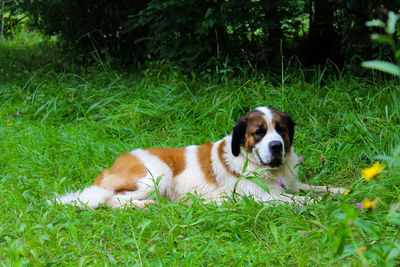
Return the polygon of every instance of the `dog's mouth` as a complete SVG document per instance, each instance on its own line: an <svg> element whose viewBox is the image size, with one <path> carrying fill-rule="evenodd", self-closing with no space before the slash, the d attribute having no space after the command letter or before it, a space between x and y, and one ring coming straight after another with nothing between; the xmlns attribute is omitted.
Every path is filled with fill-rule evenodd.
<svg viewBox="0 0 400 267"><path fill-rule="evenodd" d="M266 166L272 168L276 168L280 167L280 166L282 163L282 159L280 158L274 158L269 162L267 163L262 160L258 153L256 153L260 163L262 166Z"/></svg>

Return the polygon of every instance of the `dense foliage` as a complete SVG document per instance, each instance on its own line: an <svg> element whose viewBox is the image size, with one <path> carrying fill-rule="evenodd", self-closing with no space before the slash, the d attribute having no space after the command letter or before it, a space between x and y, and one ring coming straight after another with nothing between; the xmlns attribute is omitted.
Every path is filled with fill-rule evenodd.
<svg viewBox="0 0 400 267"><path fill-rule="evenodd" d="M354 66L359 67L360 57L380 51L371 48L365 22L376 16L376 10L383 6L396 11L395 0L355 0L341 1L291 0L268 1L264 0L206 0L202 1L186 0L143 0L137 1L119 0L115 1L95 0L80 1L76 0L65 1L61 0L41 0L33 1L23 0L18 2L21 11L32 15L36 26L50 34L58 33L67 44L84 52L95 52L97 56L111 55L125 63L130 63L146 60L174 60L188 67L221 64L228 62L240 65L255 66L276 66L280 61L281 47L285 56L296 55L302 63L311 64L324 63L328 58L340 66L345 62L352 63L358 62Z"/></svg>

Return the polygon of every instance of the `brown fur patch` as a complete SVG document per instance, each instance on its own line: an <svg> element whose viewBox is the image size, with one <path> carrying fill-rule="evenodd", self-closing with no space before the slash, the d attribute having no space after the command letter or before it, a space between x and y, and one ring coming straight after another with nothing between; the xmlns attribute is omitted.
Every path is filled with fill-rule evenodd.
<svg viewBox="0 0 400 267"><path fill-rule="evenodd" d="M133 191L137 190L136 182L138 178L144 177L147 173L146 169L142 162L136 157L130 153L126 153L118 157L110 169L104 171L98 175L93 184L108 190L116 192L129 191Z"/></svg>
<svg viewBox="0 0 400 267"><path fill-rule="evenodd" d="M228 166L223 157L224 149L223 149L226 143L226 142L224 139L219 145L217 151L218 149L218 157L224 168L230 175L238 177L239 175L231 171Z"/></svg>
<svg viewBox="0 0 400 267"><path fill-rule="evenodd" d="M273 113L272 123L275 128L277 123L279 123L280 127L281 127L284 129L284 133L282 137L284 141L285 152L289 154L291 146L290 141L290 137L289 137L287 121L285 118L286 114L277 110L273 109L270 109L274 112Z"/></svg>
<svg viewBox="0 0 400 267"><path fill-rule="evenodd" d="M254 111L250 113L246 119L247 123L246 130L244 146L249 153L252 152L253 147L261 140L263 136L259 136L255 135L255 132L261 128L267 131L267 124L263 117L263 113L258 111Z"/></svg>
<svg viewBox="0 0 400 267"><path fill-rule="evenodd" d="M198 146L197 151L197 155L200 166L204 174L206 179L208 182L218 186L218 184L216 181L214 172L212 166L211 154L212 148L212 144L213 143L209 142L201 146Z"/></svg>
<svg viewBox="0 0 400 267"><path fill-rule="evenodd" d="M151 149L146 149L146 151L153 155L158 157L159 158L171 168L174 177L178 175L184 170L186 165L185 158L185 148L149 148Z"/></svg>

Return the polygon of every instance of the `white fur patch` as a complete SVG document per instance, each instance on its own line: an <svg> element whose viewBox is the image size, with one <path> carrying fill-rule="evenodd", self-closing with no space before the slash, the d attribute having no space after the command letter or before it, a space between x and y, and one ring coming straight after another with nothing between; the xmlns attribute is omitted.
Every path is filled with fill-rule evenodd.
<svg viewBox="0 0 400 267"><path fill-rule="evenodd" d="M130 153L137 157L145 166L149 173L143 178L137 181L138 190L132 192L128 192L125 194L130 194L132 199L136 199L141 200L146 199L156 188L157 179L161 178L157 186L158 189L162 195L166 195L170 193L171 183L173 173L169 166L156 156L152 155L146 151L141 149L138 149L131 152Z"/></svg>
<svg viewBox="0 0 400 267"><path fill-rule="evenodd" d="M281 149L282 157L282 162L285 158L285 148L284 141L281 135L278 134L275 128L272 123L273 121L273 114L272 110L266 107L259 107L255 109L263 113L264 115L263 117L267 124L268 129L267 132L260 142L255 145L254 148L254 152L260 157L262 161L268 164L272 159L272 155L270 150L269 145L271 142L276 141L280 142L282 145L282 151Z"/></svg>
<svg viewBox="0 0 400 267"><path fill-rule="evenodd" d="M190 146L186 148L185 155L186 167L183 172L174 178L174 183L173 196L171 199L173 200L182 198L187 193L199 194L204 197L208 198L215 193L216 187L212 184L207 181L205 176L201 169L199 162L198 155L198 146Z"/></svg>
<svg viewBox="0 0 400 267"><path fill-rule="evenodd" d="M55 196L55 203L65 204L69 204L81 207L82 208L89 207L94 209L98 208L99 204L105 204L107 200L109 200L114 194L114 192L101 188L97 186L90 186L81 191L67 193L61 196ZM50 204L48 200L49 205Z"/></svg>

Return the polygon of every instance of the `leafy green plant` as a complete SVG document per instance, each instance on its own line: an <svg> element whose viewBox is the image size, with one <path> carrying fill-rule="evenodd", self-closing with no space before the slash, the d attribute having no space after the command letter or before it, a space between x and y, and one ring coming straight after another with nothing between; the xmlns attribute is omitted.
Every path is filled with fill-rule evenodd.
<svg viewBox="0 0 400 267"><path fill-rule="evenodd" d="M368 187L370 192L374 192L374 200L369 199L363 194L358 195L359 202L355 205L359 210L344 204L333 212L339 223L330 229L330 238L332 245L332 252L334 256L338 258L347 256L356 253L364 265L375 264L379 266L392 266L397 265L396 260L400 254L400 212L398 194L388 196L390 181L385 180L388 178L378 178L378 175L386 168L377 161L372 167L363 169L359 180L353 183L350 189L345 192L346 197L351 198L351 195L363 190L363 188ZM367 26L372 27L379 27L384 29L386 33L380 34L373 34L371 39L377 42L389 45L393 50L397 64L400 64L400 51L392 37L396 32L396 24L400 16L390 11L386 21L378 20L374 20L367 22ZM400 77L400 66L389 62L377 60L373 60L361 63L363 67L381 71ZM394 142L397 143L397 148L393 149L392 155L375 157L378 159L386 161L389 169L397 169L400 165L400 146L398 146L399 140L394 136ZM392 234L390 238L383 238L382 233L386 230L390 230ZM364 235L364 240L356 240L359 235Z"/></svg>
<svg viewBox="0 0 400 267"><path fill-rule="evenodd" d="M394 64L390 62L379 60L374 60L363 62L362 65L363 67L377 70L392 74L396 76L400 77L400 48L393 37L393 36L397 36L397 23L400 19L400 15L392 11L386 11L387 15L386 22L379 19L375 19L367 22L366 25L369 27L374 27L383 28L385 32L381 34L375 33L371 35L371 39L376 42L388 45L391 48L394 55L394 59L397 64Z"/></svg>
<svg viewBox="0 0 400 267"><path fill-rule="evenodd" d="M349 69L361 57L377 51L366 42L368 29L363 23L375 13L377 6L384 5L390 8L398 8L393 0L352 0L328 1L280 0L276 1L258 0L253 1L245 0L206 0L202 1L186 0L142 0L138 1L118 0L114 1L96 0L81 1L75 0L65 1L59 0L13 1L13 6L22 15L30 15L26 24L37 28L50 35L58 35L64 46L74 52L76 58L91 62L92 56L103 59L107 57L114 63L131 65L151 61L173 62L173 64L180 65L183 71L189 72L193 69L205 69L209 72L219 69L227 69L226 62L235 67L248 66L253 69L260 67L278 68L282 42L283 53L290 58L294 55L304 64L325 64L328 58L341 68L346 62Z"/></svg>
<svg viewBox="0 0 400 267"><path fill-rule="evenodd" d="M262 180L262 179L258 177L260 173L266 170L266 168L260 168L253 171L248 172L247 170L248 164L248 155L246 151L246 159L244 165L243 165L241 173L238 178L233 188L232 194L231 196L235 201L235 197L237 193L236 190L238 184L242 179L246 179L251 181L259 186L265 191L268 193L270 192L267 186Z"/></svg>

